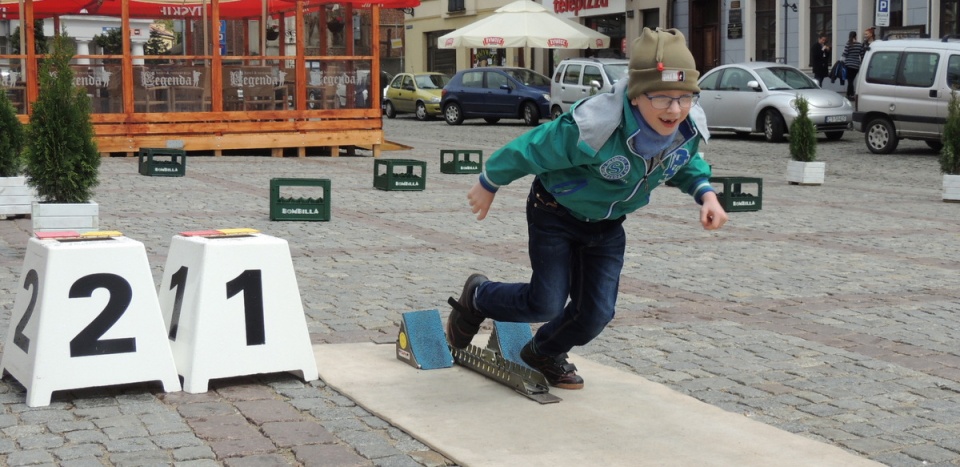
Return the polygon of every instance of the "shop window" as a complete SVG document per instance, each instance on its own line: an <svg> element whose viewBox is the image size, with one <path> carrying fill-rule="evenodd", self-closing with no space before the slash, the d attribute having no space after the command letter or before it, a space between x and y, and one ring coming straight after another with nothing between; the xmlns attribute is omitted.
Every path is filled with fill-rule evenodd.
<svg viewBox="0 0 960 467"><path fill-rule="evenodd" d="M811 3L810 10L810 23L809 36L811 39L811 43L817 40L822 33L827 36L828 44L833 44L831 32L833 28L832 23L832 0L815 0Z"/></svg>
<svg viewBox="0 0 960 467"><path fill-rule="evenodd" d="M759 0L756 4L756 50L755 52L757 61L776 61L776 9L777 3L773 0Z"/></svg>
<svg viewBox="0 0 960 467"><path fill-rule="evenodd" d="M941 5L940 26L940 35L943 36L953 34L960 34L960 22L958 22L958 16L960 16L960 0L943 0Z"/></svg>

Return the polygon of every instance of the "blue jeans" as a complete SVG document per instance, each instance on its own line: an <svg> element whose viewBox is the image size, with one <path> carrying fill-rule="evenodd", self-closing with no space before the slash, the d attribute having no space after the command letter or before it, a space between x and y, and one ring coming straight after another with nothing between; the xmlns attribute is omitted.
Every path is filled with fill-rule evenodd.
<svg viewBox="0 0 960 467"><path fill-rule="evenodd" d="M623 219L597 222L583 222L574 218L545 191L536 179L526 206L529 237L529 253L532 269L530 283L485 282L478 287L475 297L475 306L485 317L504 322L547 322L537 332L533 340L539 354L553 356L567 352L575 346L582 346L594 339L614 317L620 275L623 264L626 237L622 225Z"/></svg>

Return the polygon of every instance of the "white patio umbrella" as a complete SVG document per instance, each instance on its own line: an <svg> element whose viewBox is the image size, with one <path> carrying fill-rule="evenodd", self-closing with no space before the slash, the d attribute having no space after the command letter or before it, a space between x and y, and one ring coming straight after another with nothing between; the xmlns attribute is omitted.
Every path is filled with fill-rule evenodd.
<svg viewBox="0 0 960 467"><path fill-rule="evenodd" d="M609 47L609 37L571 20L558 16L537 3L527 0L518 0L496 10L494 14L451 32L438 38L438 48L456 48L460 47L485 48L533 47L556 49L600 49Z"/></svg>

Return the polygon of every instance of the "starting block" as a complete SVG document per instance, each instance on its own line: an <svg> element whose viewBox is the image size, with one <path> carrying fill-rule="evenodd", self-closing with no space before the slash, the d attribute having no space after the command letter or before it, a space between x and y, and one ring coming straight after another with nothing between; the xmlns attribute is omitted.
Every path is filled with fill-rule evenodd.
<svg viewBox="0 0 960 467"><path fill-rule="evenodd" d="M525 323L503 323L494 321L494 331L484 349L471 344L464 349L451 348L454 359L459 364L509 387L528 398L543 404L560 402L562 399L550 393L548 383L543 375L520 361L519 353L526 341L519 341L517 333L521 327L527 327L526 334L530 335L529 325Z"/></svg>
<svg viewBox="0 0 960 467"><path fill-rule="evenodd" d="M453 359L446 341L439 310L430 310L416 311L403 313L396 346L396 354L398 359L407 363L416 368L426 370L452 367Z"/></svg>
<svg viewBox="0 0 960 467"><path fill-rule="evenodd" d="M261 234L254 229L225 229L181 233L172 239L158 295L170 345L177 370L183 378L183 390L192 393L206 392L209 380L244 375L290 371L297 373L306 381L317 380L318 374L288 244L285 240Z"/></svg>
<svg viewBox="0 0 960 467"><path fill-rule="evenodd" d="M427 370L452 367L454 361L465 367L512 388L525 396L542 404L560 402L560 398L549 393L549 386L544 376L523 363L520 357L521 348L533 337L528 323L508 323L493 321L494 327L485 349L470 345L463 350L449 347L438 310L425 310L403 313L396 348L397 359L419 369Z"/></svg>
<svg viewBox="0 0 960 467"><path fill-rule="evenodd" d="M160 380L166 392L180 391L180 386L173 358L165 337L165 330L144 245L117 232L47 232L29 240L0 368L16 378L27 390L26 404L31 407L49 405L53 391Z"/></svg>

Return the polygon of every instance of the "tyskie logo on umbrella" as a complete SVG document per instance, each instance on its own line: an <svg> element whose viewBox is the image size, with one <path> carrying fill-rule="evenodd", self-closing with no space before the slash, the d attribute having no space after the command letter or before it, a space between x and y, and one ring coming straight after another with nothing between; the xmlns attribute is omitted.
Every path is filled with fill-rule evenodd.
<svg viewBox="0 0 960 467"><path fill-rule="evenodd" d="M505 41L503 37L485 37L483 40L483 46L503 46Z"/></svg>
<svg viewBox="0 0 960 467"><path fill-rule="evenodd" d="M567 40L562 38L550 38L547 42L547 47L569 48L569 44Z"/></svg>
<svg viewBox="0 0 960 467"><path fill-rule="evenodd" d="M445 42L445 46L452 46L454 43L454 39L452 38L447 38Z"/></svg>

